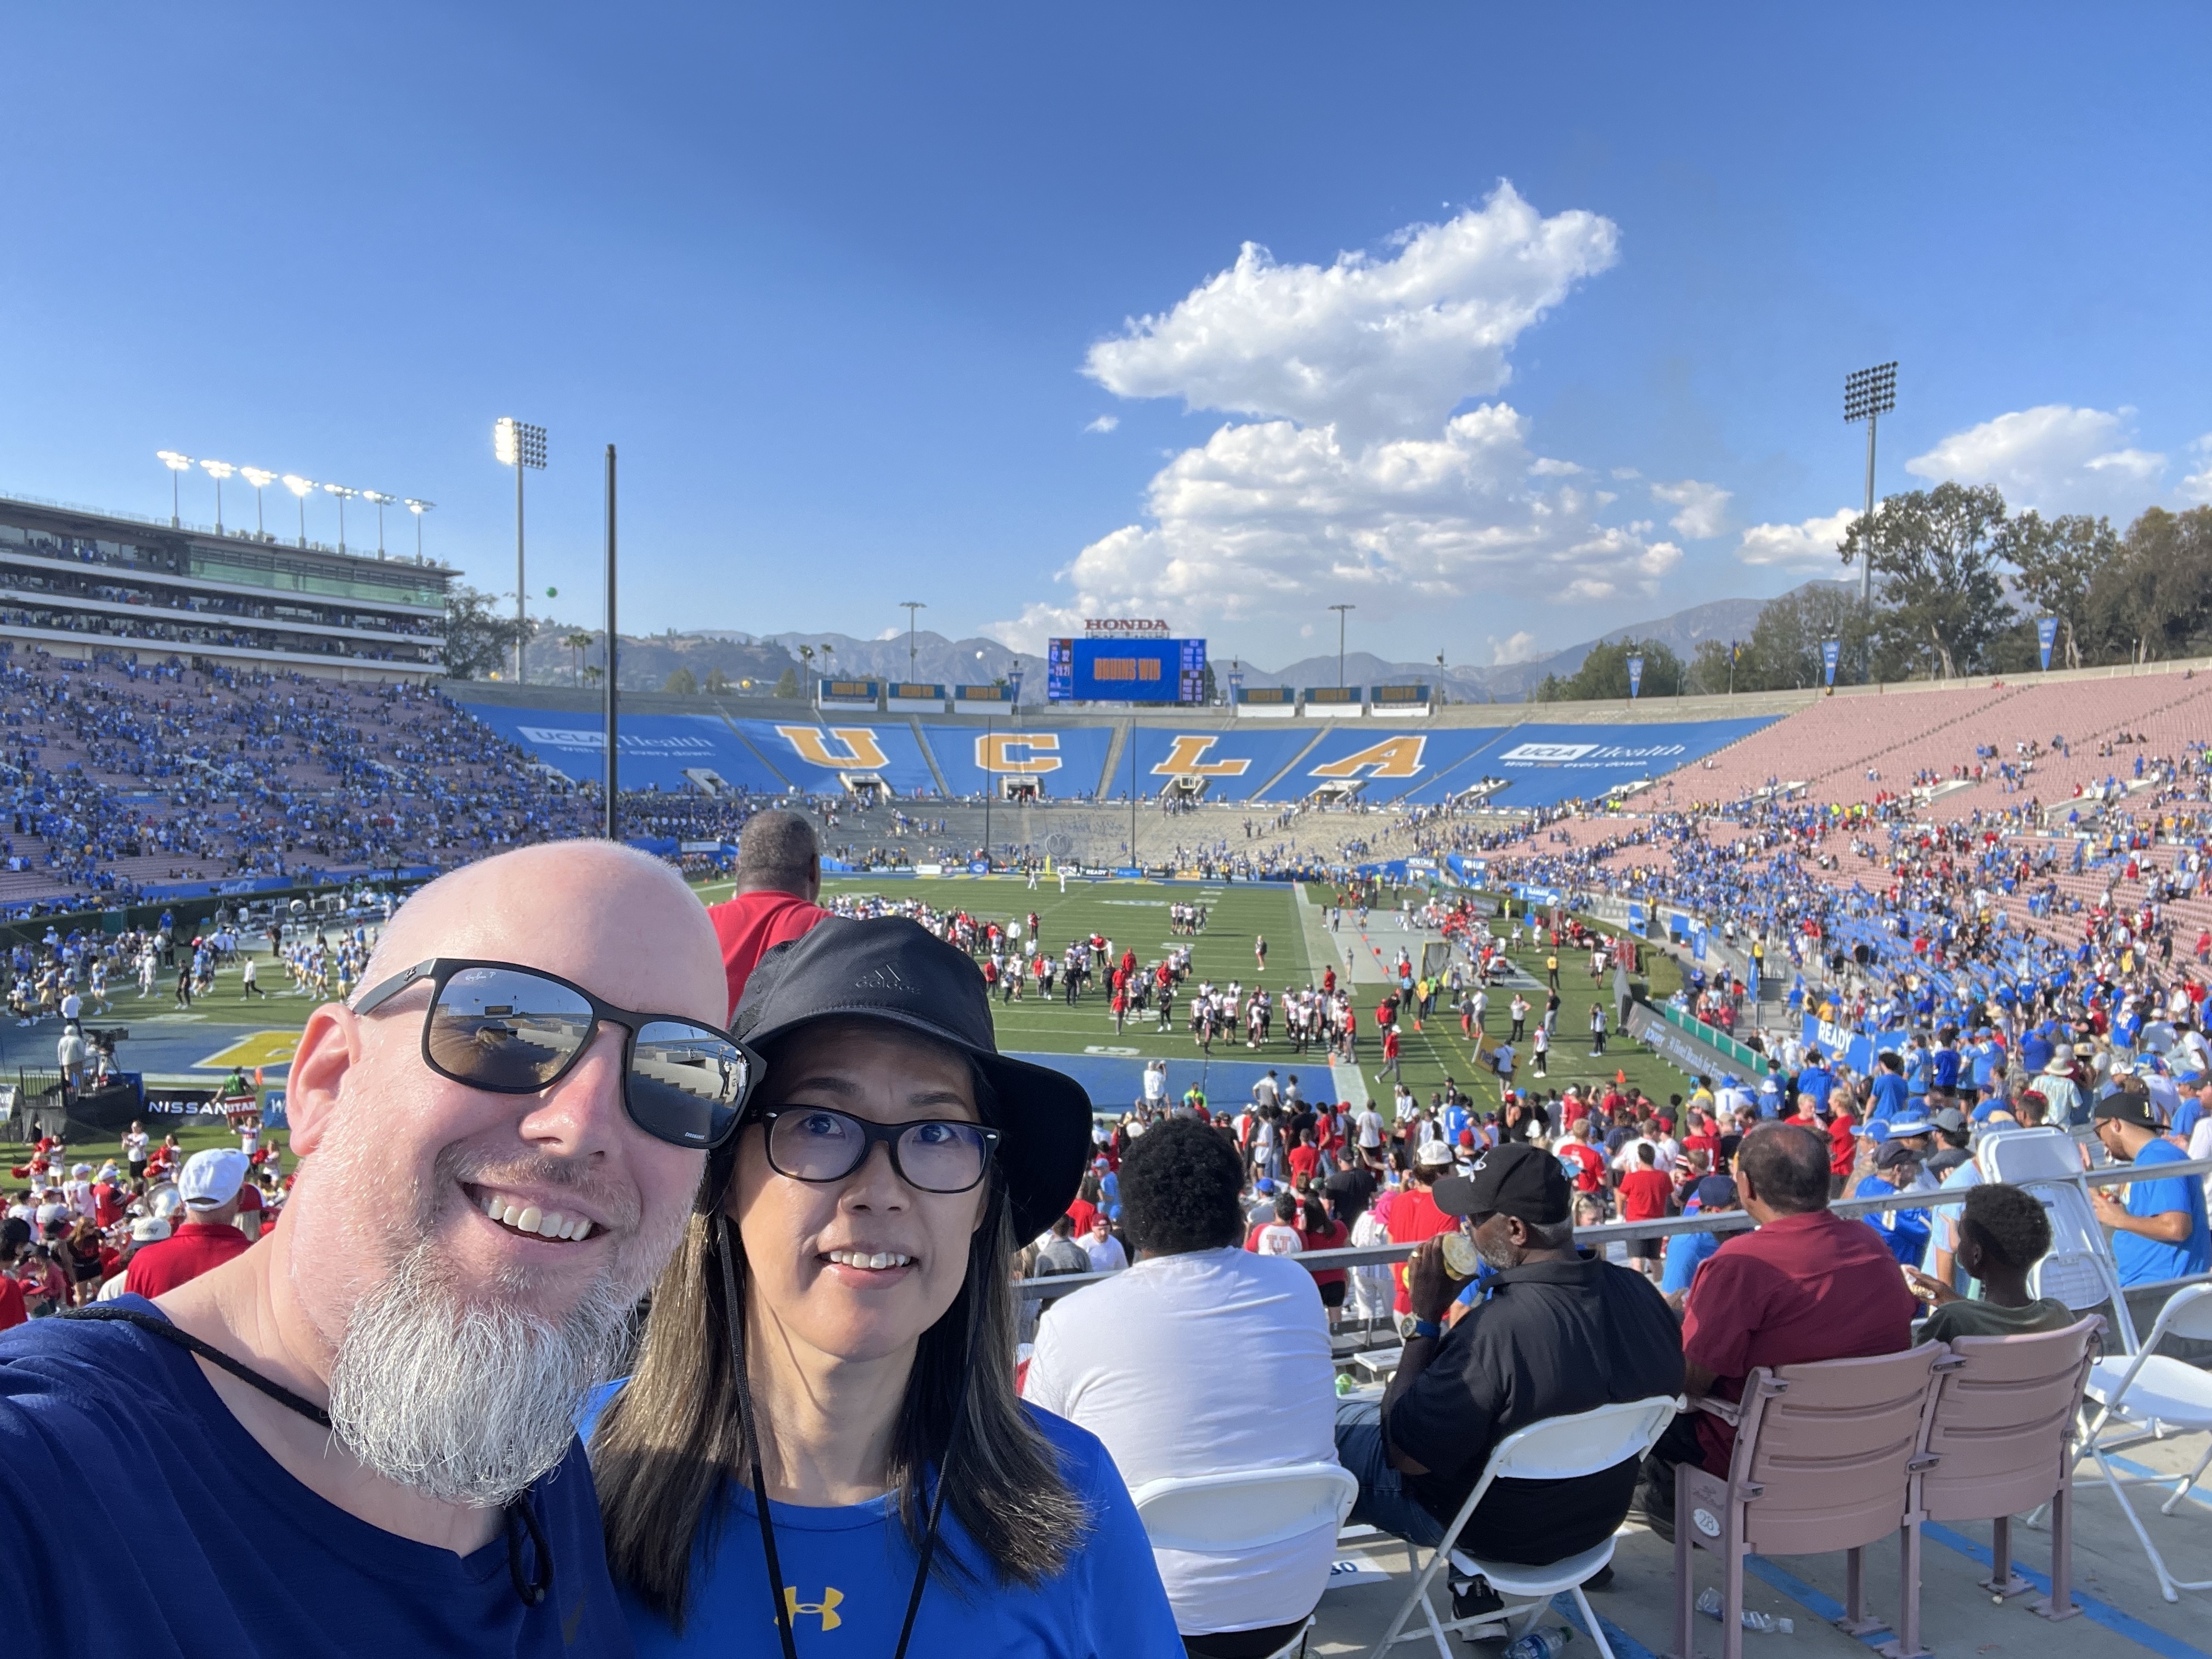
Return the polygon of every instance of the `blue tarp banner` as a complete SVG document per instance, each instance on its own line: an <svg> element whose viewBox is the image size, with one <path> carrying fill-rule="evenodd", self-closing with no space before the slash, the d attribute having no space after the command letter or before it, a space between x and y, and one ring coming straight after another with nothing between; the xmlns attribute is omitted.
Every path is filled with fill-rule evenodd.
<svg viewBox="0 0 2212 1659"><path fill-rule="evenodd" d="M1492 799L1512 807L1549 805L1576 798L1591 799L1638 780L1660 777L1763 728L1778 717L1767 716L1702 721L1603 725L1529 723L1515 727L1501 741L1479 756L1451 781L1462 788L1485 775L1505 778L1507 785Z"/></svg>
<svg viewBox="0 0 2212 1659"><path fill-rule="evenodd" d="M696 787L684 775L686 767L711 769L732 787L757 793L781 793L783 786L721 718L709 715L635 714L619 718L620 785L624 790L653 788L680 793ZM464 704L471 714L544 763L578 781L604 782L605 726L601 712L576 713L487 704Z"/></svg>

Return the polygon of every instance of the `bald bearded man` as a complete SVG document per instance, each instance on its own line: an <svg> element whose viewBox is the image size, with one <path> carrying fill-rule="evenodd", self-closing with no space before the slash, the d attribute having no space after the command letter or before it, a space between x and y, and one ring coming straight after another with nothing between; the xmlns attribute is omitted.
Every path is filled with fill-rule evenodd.
<svg viewBox="0 0 2212 1659"><path fill-rule="evenodd" d="M439 878L401 908L380 942L353 1004L323 1004L309 1016L288 1080L296 1187L272 1231L246 1253L152 1302L132 1297L0 1334L0 1592L12 1646L26 1653L208 1655L621 1656L631 1646L607 1577L591 1473L572 1426L580 1398L619 1366L635 1307L679 1241L709 1148L730 1132L749 1079L748 1056L723 1033L724 978L713 928L682 880L659 861L605 842L563 842L516 850ZM55 1494L66 1493L71 1524L53 1526Z"/></svg>

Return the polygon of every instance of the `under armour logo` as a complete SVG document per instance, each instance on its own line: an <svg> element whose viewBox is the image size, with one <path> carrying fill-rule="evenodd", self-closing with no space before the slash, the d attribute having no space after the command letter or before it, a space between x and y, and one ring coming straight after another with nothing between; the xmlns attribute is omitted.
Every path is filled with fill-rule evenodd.
<svg viewBox="0 0 2212 1659"><path fill-rule="evenodd" d="M901 975L894 965L885 963L874 968L854 981L855 988L894 991L909 991L914 989Z"/></svg>
<svg viewBox="0 0 2212 1659"><path fill-rule="evenodd" d="M825 1586L821 1601L811 1603L801 1602L799 1599L799 1592L796 1587L786 1586L783 1592L787 1613L794 1622L801 1615L818 1615L822 1621L821 1630L825 1633L840 1626L842 1620L836 1610L844 1598L837 1589Z"/></svg>

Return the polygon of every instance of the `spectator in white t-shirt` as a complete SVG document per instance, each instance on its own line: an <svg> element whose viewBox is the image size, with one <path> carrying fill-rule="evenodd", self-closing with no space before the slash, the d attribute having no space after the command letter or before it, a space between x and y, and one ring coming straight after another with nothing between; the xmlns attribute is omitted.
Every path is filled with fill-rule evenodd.
<svg viewBox="0 0 2212 1659"><path fill-rule="evenodd" d="M1129 1266L1127 1252L1121 1240L1114 1236L1109 1218L1101 1211L1095 1218L1091 1231L1082 1241L1090 1261L1090 1271L1096 1273L1117 1272Z"/></svg>
<svg viewBox="0 0 2212 1659"><path fill-rule="evenodd" d="M1293 1261L1239 1249L1245 1231L1238 1200L1242 1174L1235 1152L1200 1123L1170 1120L1127 1153L1121 1169L1123 1219L1139 1258L1130 1271L1072 1294L1045 1314L1024 1387L1029 1402L1073 1421L1101 1438L1133 1492L1158 1480L1334 1461L1334 1372L1324 1310L1313 1278ZM1154 1553L1188 1651L1200 1656L1271 1652L1294 1637L1326 1583L1336 1531L1331 1521L1262 1547L1227 1557L1158 1548Z"/></svg>

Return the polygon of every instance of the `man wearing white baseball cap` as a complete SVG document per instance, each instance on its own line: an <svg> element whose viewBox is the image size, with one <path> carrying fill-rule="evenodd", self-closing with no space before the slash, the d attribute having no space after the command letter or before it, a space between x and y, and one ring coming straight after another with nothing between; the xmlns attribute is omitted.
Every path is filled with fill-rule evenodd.
<svg viewBox="0 0 2212 1659"><path fill-rule="evenodd" d="M125 1293L152 1298L164 1294L250 1249L249 1242L235 1224L240 1189L248 1170L248 1159L234 1149L203 1150L186 1161L176 1183L185 1206L185 1217L170 1237L137 1250L126 1272Z"/></svg>

